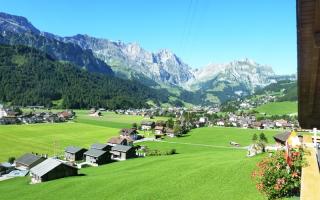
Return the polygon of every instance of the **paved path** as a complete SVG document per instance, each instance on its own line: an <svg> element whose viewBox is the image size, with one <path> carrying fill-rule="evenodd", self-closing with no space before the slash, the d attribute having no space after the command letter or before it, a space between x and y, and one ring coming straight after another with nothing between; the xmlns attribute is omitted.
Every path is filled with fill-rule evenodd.
<svg viewBox="0 0 320 200"><path fill-rule="evenodd" d="M154 138L142 138L144 139L137 140L132 143L138 143L152 141L156 142L161 141Z"/></svg>
<svg viewBox="0 0 320 200"><path fill-rule="evenodd" d="M14 178L15 177L11 177L4 175L5 176L0 176L0 181L3 181Z"/></svg>
<svg viewBox="0 0 320 200"><path fill-rule="evenodd" d="M174 144L181 144L186 145L199 146L206 147L219 148L230 149L234 149L247 150L248 148L248 146L241 147L225 146L214 145L206 144L189 143L179 142L173 142L161 140L156 139L152 138L143 138L145 139L138 140L133 143L136 143L149 141L158 142Z"/></svg>

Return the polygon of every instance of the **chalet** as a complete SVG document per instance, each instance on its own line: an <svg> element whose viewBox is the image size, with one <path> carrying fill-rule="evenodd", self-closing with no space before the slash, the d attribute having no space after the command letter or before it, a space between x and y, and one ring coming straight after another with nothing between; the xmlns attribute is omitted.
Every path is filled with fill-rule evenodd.
<svg viewBox="0 0 320 200"><path fill-rule="evenodd" d="M174 130L170 128L167 128L166 131L166 135L169 137L175 137Z"/></svg>
<svg viewBox="0 0 320 200"><path fill-rule="evenodd" d="M89 116L94 117L101 117L102 115L102 113L100 111L96 111L96 112L89 114Z"/></svg>
<svg viewBox="0 0 320 200"><path fill-rule="evenodd" d="M58 113L58 117L60 118L64 118L66 120L72 119L74 117L75 113L73 111L69 110L65 110L65 111Z"/></svg>
<svg viewBox="0 0 320 200"><path fill-rule="evenodd" d="M275 126L274 122L271 120L267 120L269 119L265 120L262 120L261 122L262 124L261 129L273 129Z"/></svg>
<svg viewBox="0 0 320 200"><path fill-rule="evenodd" d="M114 160L118 160L120 161L135 157L135 150L134 148L130 146L120 145L116 145L113 147L112 148L110 152L111 154L111 159Z"/></svg>
<svg viewBox="0 0 320 200"><path fill-rule="evenodd" d="M34 154L28 153L22 156L15 161L16 168L21 169L26 169L28 170L42 162L47 158Z"/></svg>
<svg viewBox="0 0 320 200"><path fill-rule="evenodd" d="M78 173L78 169L59 160L51 158L49 158L41 163L34 167L30 169L31 181L33 183L39 183L52 180L66 177L71 176L76 176Z"/></svg>
<svg viewBox="0 0 320 200"><path fill-rule="evenodd" d="M219 121L215 124L218 126L224 126L225 124L225 122L223 121Z"/></svg>
<svg viewBox="0 0 320 200"><path fill-rule="evenodd" d="M149 131L150 130L154 128L155 126L155 122L151 121L142 121L141 124L141 130Z"/></svg>
<svg viewBox="0 0 320 200"><path fill-rule="evenodd" d="M97 111L96 108L91 108L89 112L89 114L93 114Z"/></svg>
<svg viewBox="0 0 320 200"><path fill-rule="evenodd" d="M65 159L69 161L74 161L83 160L84 156L84 152L88 151L87 150L87 149L79 147L72 146L68 146L65 150Z"/></svg>
<svg viewBox="0 0 320 200"><path fill-rule="evenodd" d="M281 119L279 120L274 121L276 127L280 128L285 127L286 127L288 122L286 121L288 120Z"/></svg>
<svg viewBox="0 0 320 200"><path fill-rule="evenodd" d="M99 165L107 163L109 160L110 162L110 154L106 151L95 149L90 149L84 153L85 159L86 162L90 164L97 165Z"/></svg>
<svg viewBox="0 0 320 200"><path fill-rule="evenodd" d="M0 107L0 119L4 117L7 117L7 113L5 109L4 109L2 105Z"/></svg>
<svg viewBox="0 0 320 200"><path fill-rule="evenodd" d="M159 135L164 133L164 127L162 126L155 126L154 130L155 128L155 134Z"/></svg>
<svg viewBox="0 0 320 200"><path fill-rule="evenodd" d="M206 117L200 117L199 120L200 126L204 126L208 121L208 118Z"/></svg>
<svg viewBox="0 0 320 200"><path fill-rule="evenodd" d="M129 137L123 137L119 136L117 137L113 137L108 140L107 144L110 146L120 145L133 146L133 140Z"/></svg>
<svg viewBox="0 0 320 200"><path fill-rule="evenodd" d="M127 136L131 138L132 140L136 140L138 137L138 133L136 129L134 128L125 128L121 130L120 131L120 135L123 136Z"/></svg>
<svg viewBox="0 0 320 200"><path fill-rule="evenodd" d="M291 133L289 132L282 132L284 133L280 133L276 135L273 137L278 147L279 146L284 146L286 145L286 141L287 141Z"/></svg>
<svg viewBox="0 0 320 200"><path fill-rule="evenodd" d="M91 149L93 149L105 151L109 151L110 150L110 146L107 144L96 143L91 145Z"/></svg>
<svg viewBox="0 0 320 200"><path fill-rule="evenodd" d="M0 163L0 176L4 174L7 174L14 170L14 166L13 166L9 163Z"/></svg>
<svg viewBox="0 0 320 200"><path fill-rule="evenodd" d="M252 122L250 126L252 128L256 129L260 129L262 125L262 123L257 121L256 122Z"/></svg>

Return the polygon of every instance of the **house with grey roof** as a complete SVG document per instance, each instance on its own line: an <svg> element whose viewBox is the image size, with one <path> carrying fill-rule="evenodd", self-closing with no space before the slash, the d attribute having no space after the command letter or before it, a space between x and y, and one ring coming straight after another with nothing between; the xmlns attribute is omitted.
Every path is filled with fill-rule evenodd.
<svg viewBox="0 0 320 200"><path fill-rule="evenodd" d="M39 155L34 154L30 153L27 153L17 159L16 160L15 162L16 168L21 169L26 169L28 170L42 162L46 159L46 158Z"/></svg>
<svg viewBox="0 0 320 200"><path fill-rule="evenodd" d="M7 174L14 170L14 166L12 166L12 164L6 162L4 163L0 163L0 176L4 174Z"/></svg>
<svg viewBox="0 0 320 200"><path fill-rule="evenodd" d="M84 153L85 159L86 162L93 165L99 165L104 164L110 161L110 153L107 151L100 150L96 149L90 149Z"/></svg>
<svg viewBox="0 0 320 200"><path fill-rule="evenodd" d="M138 133L136 128L123 128L125 129L121 129L119 134L122 136L126 136L131 138L132 140L136 140L138 137Z"/></svg>
<svg viewBox="0 0 320 200"><path fill-rule="evenodd" d="M278 147L279 146L285 146L285 144L289 137L291 133L289 132L285 132L277 134L273 137Z"/></svg>
<svg viewBox="0 0 320 200"><path fill-rule="evenodd" d="M111 147L107 144L96 143L91 145L91 149L93 149L105 151L109 151Z"/></svg>
<svg viewBox="0 0 320 200"><path fill-rule="evenodd" d="M122 145L114 145L116 146L112 147L110 152L111 154L111 159L114 160L118 160L120 161L135 157L136 156L134 147L130 146Z"/></svg>
<svg viewBox="0 0 320 200"><path fill-rule="evenodd" d="M69 146L65 148L65 159L69 161L74 161L83 160L84 156L84 152L88 151L87 150L87 149L79 147L73 146Z"/></svg>
<svg viewBox="0 0 320 200"><path fill-rule="evenodd" d="M30 169L31 181L33 183L39 183L52 180L66 177L71 176L76 176L78 173L78 168L72 166L67 164L60 160L49 158L41 163L34 167Z"/></svg>
<svg viewBox="0 0 320 200"><path fill-rule="evenodd" d="M118 137L113 137L108 140L107 143L110 146L114 146L118 144L130 146L133 146L133 141L130 137L122 136L116 136Z"/></svg>
<svg viewBox="0 0 320 200"><path fill-rule="evenodd" d="M151 121L142 121L141 124L141 130L149 131L150 130L155 127L155 122Z"/></svg>

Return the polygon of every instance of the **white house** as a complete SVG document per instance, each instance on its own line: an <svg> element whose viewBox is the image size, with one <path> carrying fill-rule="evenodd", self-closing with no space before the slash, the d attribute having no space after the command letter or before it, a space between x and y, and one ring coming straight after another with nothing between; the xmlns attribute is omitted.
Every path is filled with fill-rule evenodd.
<svg viewBox="0 0 320 200"><path fill-rule="evenodd" d="M0 119L7 116L7 112L6 111L0 103Z"/></svg>
<svg viewBox="0 0 320 200"><path fill-rule="evenodd" d="M219 126L224 126L226 124L222 121L218 121L216 124Z"/></svg>
<svg viewBox="0 0 320 200"><path fill-rule="evenodd" d="M200 117L199 120L200 123L206 123L208 120L208 118L206 117Z"/></svg>

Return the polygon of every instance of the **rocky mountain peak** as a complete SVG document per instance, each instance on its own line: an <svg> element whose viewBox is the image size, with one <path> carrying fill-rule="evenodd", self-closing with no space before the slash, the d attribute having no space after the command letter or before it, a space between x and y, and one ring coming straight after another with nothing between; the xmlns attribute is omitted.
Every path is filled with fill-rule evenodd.
<svg viewBox="0 0 320 200"><path fill-rule="evenodd" d="M40 31L33 26L25 17L12 15L6 13L0 12L0 29L17 33L31 32L33 33L40 34Z"/></svg>

